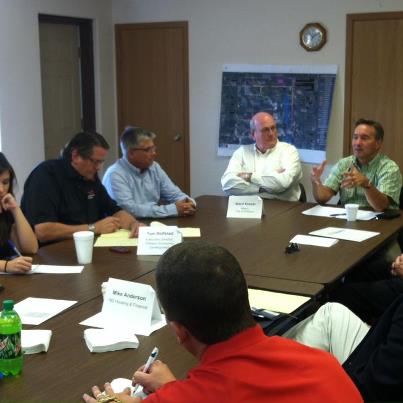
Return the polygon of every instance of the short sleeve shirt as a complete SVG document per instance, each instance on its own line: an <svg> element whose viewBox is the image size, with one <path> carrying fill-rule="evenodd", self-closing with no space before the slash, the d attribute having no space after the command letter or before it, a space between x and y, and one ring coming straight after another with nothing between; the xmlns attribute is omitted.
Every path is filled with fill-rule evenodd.
<svg viewBox="0 0 403 403"><path fill-rule="evenodd" d="M72 166L69 160L61 159L44 161L32 171L25 183L21 206L25 215L32 226L46 222L58 222L69 225L89 224L112 215L122 209L111 199L97 176L94 180L85 180Z"/></svg>
<svg viewBox="0 0 403 403"><path fill-rule="evenodd" d="M347 172L354 163L359 167L361 173L367 177L372 185L376 187L379 191L389 197L391 201L390 208L395 209L399 209L399 200L402 183L402 177L398 165L386 156L382 154L377 154L368 164L359 166L355 156L350 156L342 159L334 166L324 184L335 192L340 192L340 200L341 204L352 203L356 203L363 207L371 207L366 198L364 188L358 187L347 189L340 186L343 179L343 173Z"/></svg>

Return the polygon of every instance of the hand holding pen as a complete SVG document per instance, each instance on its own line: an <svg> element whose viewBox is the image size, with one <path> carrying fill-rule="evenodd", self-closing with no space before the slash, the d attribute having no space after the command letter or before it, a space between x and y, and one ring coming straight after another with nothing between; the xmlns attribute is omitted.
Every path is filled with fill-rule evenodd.
<svg viewBox="0 0 403 403"><path fill-rule="evenodd" d="M175 376L171 372L167 365L160 361L155 359L157 354L156 353L153 359L152 356L155 350L156 350L158 354L158 348L154 348L148 359L146 364L138 369L133 376L133 385L136 385L134 390L132 396L136 393L139 386L142 385L144 389L148 392L153 392L161 387L165 384L172 381L176 380ZM147 364L150 362L149 366Z"/></svg>
<svg viewBox="0 0 403 403"><path fill-rule="evenodd" d="M146 364L142 367L141 371L144 373L149 373L150 370L152 365L155 361L159 351L160 350L156 347L155 346L147 360ZM137 382L133 391L132 396L136 395L135 394L138 390L141 385L138 383Z"/></svg>

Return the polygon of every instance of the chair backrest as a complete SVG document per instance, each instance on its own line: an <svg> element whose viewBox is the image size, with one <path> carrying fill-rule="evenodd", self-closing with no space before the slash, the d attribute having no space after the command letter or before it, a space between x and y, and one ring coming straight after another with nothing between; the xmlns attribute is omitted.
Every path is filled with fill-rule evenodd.
<svg viewBox="0 0 403 403"><path fill-rule="evenodd" d="M300 202L305 203L307 200L305 189L302 183L299 183L299 185L301 192L299 200ZM400 199L402 203L402 193L401 195L401 199Z"/></svg>

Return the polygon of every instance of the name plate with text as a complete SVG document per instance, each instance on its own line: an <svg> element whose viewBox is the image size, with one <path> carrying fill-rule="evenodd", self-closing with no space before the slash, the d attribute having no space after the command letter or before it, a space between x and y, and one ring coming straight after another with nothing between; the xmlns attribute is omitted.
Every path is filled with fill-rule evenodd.
<svg viewBox="0 0 403 403"><path fill-rule="evenodd" d="M181 242L182 242L182 235L177 226L152 227L148 227L144 226L139 228L138 244L137 251L137 255L161 255L168 249L172 246Z"/></svg>
<svg viewBox="0 0 403 403"><path fill-rule="evenodd" d="M229 196L227 214L227 218L247 218L260 219L262 216L263 206L263 202L262 198L256 195L257 196Z"/></svg>

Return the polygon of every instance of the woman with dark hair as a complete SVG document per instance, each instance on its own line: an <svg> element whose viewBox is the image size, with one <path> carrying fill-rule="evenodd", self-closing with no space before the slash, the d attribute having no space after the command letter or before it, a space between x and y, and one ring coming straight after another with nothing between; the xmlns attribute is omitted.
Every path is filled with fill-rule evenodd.
<svg viewBox="0 0 403 403"><path fill-rule="evenodd" d="M15 173L12 167L2 152L0 152L0 271L7 273L25 273L31 270L32 262L32 257L22 256L19 250L25 253L32 254L37 252L38 248L38 242L32 229L15 199L13 193L13 186L15 182Z"/></svg>

